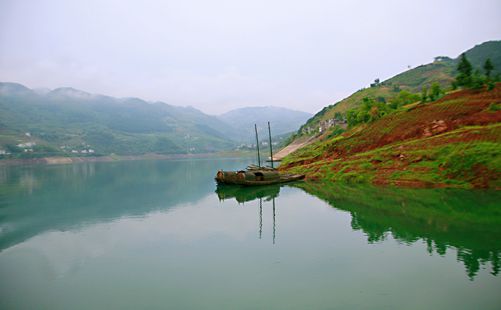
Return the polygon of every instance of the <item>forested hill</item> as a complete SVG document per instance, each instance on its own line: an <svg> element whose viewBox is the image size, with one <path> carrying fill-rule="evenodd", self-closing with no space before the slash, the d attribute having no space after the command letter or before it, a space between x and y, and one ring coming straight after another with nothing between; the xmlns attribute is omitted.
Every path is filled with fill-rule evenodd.
<svg viewBox="0 0 501 310"><path fill-rule="evenodd" d="M118 98L92 94L72 88L60 88L50 91L33 90L17 83L0 83L0 158L16 157L103 155L115 154L126 155L136 155L149 153L170 154L203 153L232 149L246 141L242 141L242 131L253 132L253 125L246 124L248 128L241 124L237 127L231 122L226 122L223 117L208 115L192 107L179 107L160 102L149 102L136 98ZM289 119L291 131L297 130L307 117L295 120ZM259 121L276 118L272 110L267 110L265 115L260 115ZM246 121L255 122L253 118L248 116Z"/></svg>
<svg viewBox="0 0 501 310"><path fill-rule="evenodd" d="M348 97L332 105L325 107L306 122L298 131L298 136L318 133L320 127L330 120L346 118L346 111L359 107L363 102L364 98L368 98L379 102L388 103L401 95L404 90L403 96L408 93L415 94L419 96L423 89L431 88L434 83L438 85L444 90L450 89L452 83L456 74L456 68L459 60L459 56L453 59L446 56L437 56L433 62L428 64L416 67L399 74L387 80L381 82L377 80L368 87L360 90L354 93ZM501 41L489 41L478 45L466 51L465 54L475 70L483 71L483 65L486 59L490 59L494 68L492 72L492 76L499 76L501 73Z"/></svg>

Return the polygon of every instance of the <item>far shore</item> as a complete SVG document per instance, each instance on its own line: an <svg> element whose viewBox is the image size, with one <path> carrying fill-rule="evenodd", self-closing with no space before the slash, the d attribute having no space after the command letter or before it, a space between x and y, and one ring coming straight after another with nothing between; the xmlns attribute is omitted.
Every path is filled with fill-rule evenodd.
<svg viewBox="0 0 501 310"><path fill-rule="evenodd" d="M31 164L42 165L53 165L70 164L86 162L105 162L120 161L143 160L159 160L199 158L199 159L204 158L244 158L253 156L253 153L247 152L218 152L216 153L184 154L154 154L132 155L118 155L96 156L74 157L65 157L61 156L55 157L26 158L20 159L0 159L0 166L33 165Z"/></svg>

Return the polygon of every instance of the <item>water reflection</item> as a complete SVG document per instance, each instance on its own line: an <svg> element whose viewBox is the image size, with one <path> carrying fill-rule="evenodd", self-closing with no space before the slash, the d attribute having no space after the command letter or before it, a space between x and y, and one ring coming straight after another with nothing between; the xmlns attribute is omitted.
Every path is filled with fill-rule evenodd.
<svg viewBox="0 0 501 310"><path fill-rule="evenodd" d="M429 254L445 255L448 249L454 249L457 254L457 260L463 263L469 278L473 279L482 266L490 265L491 275L498 275L500 270L501 246L501 212L499 205L501 194L497 192L489 192L447 189L429 189L423 190L346 186L329 183L299 183L294 185L320 198L336 208L350 212L352 218L351 223L352 230L361 230L366 234L368 243L382 242L390 235L401 243L410 245L421 240L427 244L427 250Z"/></svg>
<svg viewBox="0 0 501 310"><path fill-rule="evenodd" d="M124 217L141 217L155 210L165 210L185 202L194 202L208 195L213 189L213 174L217 166L221 164L230 169L242 165L242 160L181 160L177 161L147 161L100 163L84 163L71 165L0 167L0 251L45 231L57 230L64 231L100 222L105 222Z"/></svg>
<svg viewBox="0 0 501 310"><path fill-rule="evenodd" d="M272 185L248 187L244 186L234 185L218 184L215 191L220 201L235 199L240 204L253 201L258 199L259 211L259 239L262 239L263 217L263 200L266 202L272 201L272 241L275 245L276 237L276 200L279 196L281 185Z"/></svg>
<svg viewBox="0 0 501 310"><path fill-rule="evenodd" d="M272 240L273 244L275 244L276 238L276 210L275 197L273 197L272 200ZM262 219L263 209L263 199L259 197L259 239L262 239L263 217Z"/></svg>
<svg viewBox="0 0 501 310"><path fill-rule="evenodd" d="M235 199L238 203L243 203L252 201L258 199L264 199L265 201L269 201L279 196L280 189L280 185L276 185L256 186L249 187L232 185L218 184L215 192L220 200L222 201L231 199Z"/></svg>
<svg viewBox="0 0 501 310"><path fill-rule="evenodd" d="M312 206L319 208L322 202L296 189L285 188L275 185L258 187L218 186L215 191L218 199L239 206L245 204L246 208L227 210L221 209L214 194L213 172L222 167L231 171L245 165L242 161L214 160L189 161L152 161L109 163L84 163L76 165L58 166L0 167L0 251L48 231L74 231L96 223L113 222L122 218L142 218L156 211L171 214L173 210L187 204L195 204L205 198L212 197L218 210L217 217L227 217L231 219L232 214L241 214L254 239L269 239L265 244L276 243L278 231L276 222L280 220L281 246L295 243L290 240L306 231L320 235L322 231L317 232L321 218L315 218L310 222L304 217L304 224L287 230L298 219L291 213L295 208L308 215L313 214ZM336 209L349 212L351 219L350 230L364 232L367 243L372 244L383 242L390 236L402 244L424 243L429 254L443 256L452 251L456 256L457 261L464 265L468 275L472 280L482 268L488 268L492 275L498 276L500 272L501 243L501 210L498 205L501 200L501 192L489 192L445 189L421 190L346 186L317 183L294 183L293 186L325 201ZM190 217L184 217L179 230L189 234L184 224L190 222ZM205 217L216 216L213 210L205 208ZM298 194L294 201L287 200L288 192ZM335 219L327 216L325 225L330 226ZM240 224L233 223L236 231L242 230ZM331 240L330 236L320 236L319 239ZM197 226L204 227L209 226L203 221ZM267 224L273 228L266 234ZM223 228L208 227L208 231ZM276 215L280 206L280 219Z"/></svg>
<svg viewBox="0 0 501 310"><path fill-rule="evenodd" d="M99 309L103 308L242 309L249 308L270 309L353 309L398 309L412 307L422 309L497 309L500 303L499 290L501 282L499 267L501 210L497 207L500 193L448 190L412 190L299 183L293 187L217 188L212 178L218 169L234 170L247 164L237 161L149 161L49 167L20 167L0 170L0 229L0 279L0 308L30 309Z"/></svg>
<svg viewBox="0 0 501 310"><path fill-rule="evenodd" d="M262 199L259 199L259 239L262 239L262 222L263 224L262 219Z"/></svg>
<svg viewBox="0 0 501 310"><path fill-rule="evenodd" d="M276 236L276 215L275 204L275 200L274 198L272 202L273 204L273 244L275 244Z"/></svg>

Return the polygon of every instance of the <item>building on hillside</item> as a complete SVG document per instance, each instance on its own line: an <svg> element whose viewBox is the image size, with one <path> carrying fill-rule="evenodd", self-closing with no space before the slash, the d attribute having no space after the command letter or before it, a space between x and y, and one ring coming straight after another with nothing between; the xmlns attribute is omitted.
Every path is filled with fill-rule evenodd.
<svg viewBox="0 0 501 310"><path fill-rule="evenodd" d="M302 129L302 133L305 134L311 134L318 131L320 133L321 133L330 128L334 126L338 126L344 129L348 128L347 127L347 120L343 118L343 119L332 118L330 119L324 120L319 122L318 127L313 127L309 126Z"/></svg>
<svg viewBox="0 0 501 310"><path fill-rule="evenodd" d="M34 142L25 142L27 143L23 143L17 144L17 147L22 148L31 148L35 146L37 144Z"/></svg>

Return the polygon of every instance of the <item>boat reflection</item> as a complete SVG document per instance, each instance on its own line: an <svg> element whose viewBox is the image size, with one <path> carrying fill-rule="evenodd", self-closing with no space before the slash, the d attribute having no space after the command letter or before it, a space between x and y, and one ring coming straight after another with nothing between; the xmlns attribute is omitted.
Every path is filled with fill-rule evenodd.
<svg viewBox="0 0 501 310"><path fill-rule="evenodd" d="M221 202L222 201L234 198L238 203L243 203L252 201L258 199L264 199L265 201L269 201L279 196L280 189L280 185L272 185L251 187L247 187L236 185L218 184L215 192L218 196Z"/></svg>
<svg viewBox="0 0 501 310"><path fill-rule="evenodd" d="M255 187L247 187L236 185L217 184L216 193L220 201L235 199L240 204L257 200L259 200L259 239L262 239L263 221L263 202L272 202L272 220L273 224L272 235L272 241L275 245L276 237L276 205L275 200L279 195L281 185L271 185Z"/></svg>

